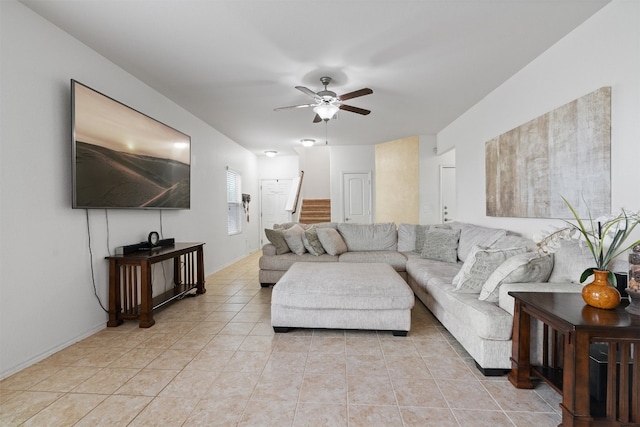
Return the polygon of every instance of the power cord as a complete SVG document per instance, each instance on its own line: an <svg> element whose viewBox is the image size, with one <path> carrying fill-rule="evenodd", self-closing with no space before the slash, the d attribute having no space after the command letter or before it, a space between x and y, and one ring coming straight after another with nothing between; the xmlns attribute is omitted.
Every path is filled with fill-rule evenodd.
<svg viewBox="0 0 640 427"><path fill-rule="evenodd" d="M96 286L94 269L93 264L93 255L91 243L91 235L90 228L89 213L88 209L85 208L88 239L88 246L90 257L90 263L91 277L93 286L94 294L100 306L104 312L108 313L108 310L104 306L101 301L98 295Z"/></svg>
<svg viewBox="0 0 640 427"><path fill-rule="evenodd" d="M106 230L107 234L106 239L107 248L107 252L111 257L110 246L110 241L109 236L110 238L109 223L108 210L106 209L103 211L105 212Z"/></svg>

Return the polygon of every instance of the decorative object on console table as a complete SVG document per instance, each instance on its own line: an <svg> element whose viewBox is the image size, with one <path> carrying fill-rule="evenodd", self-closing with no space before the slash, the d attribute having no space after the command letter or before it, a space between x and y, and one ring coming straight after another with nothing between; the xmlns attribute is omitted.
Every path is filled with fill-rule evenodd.
<svg viewBox="0 0 640 427"><path fill-rule="evenodd" d="M593 307L605 309L612 309L618 306L621 300L621 296L617 289L609 284L609 271L597 270L593 270L594 280L583 287L581 292L584 300L587 304Z"/></svg>
<svg viewBox="0 0 640 427"><path fill-rule="evenodd" d="M626 246L624 242L640 222L640 215L623 209L617 216L593 220L589 208L587 207L589 228L587 228L576 210L565 197L561 197L571 212L578 225L565 220L566 226L555 230L538 242L538 246L543 253L553 252L558 246L557 239L578 239L586 244L594 258L595 266L585 269L580 278L580 283L584 282L591 275L595 275L594 282L584 286L582 293L584 301L588 304L598 308L613 309L619 305L621 296L616 287L617 283L616 275L609 268L610 263L619 255L640 244L640 240ZM603 280L602 276L607 276Z"/></svg>
<svg viewBox="0 0 640 427"><path fill-rule="evenodd" d="M614 272L614 274L616 278L616 284L617 288L620 293L622 299L625 300L624 299L628 300L628 296L626 290L628 286L628 272Z"/></svg>
<svg viewBox="0 0 640 427"><path fill-rule="evenodd" d="M148 236L148 243L149 243L151 247L155 247L159 246L159 239L160 241L159 233L155 231L151 231Z"/></svg>
<svg viewBox="0 0 640 427"><path fill-rule="evenodd" d="M640 290L638 289L627 288L626 290L627 294L628 292L630 304L624 309L629 313L635 315L640 315Z"/></svg>
<svg viewBox="0 0 640 427"><path fill-rule="evenodd" d="M628 287L625 289L629 297L630 304L626 307L626 311L632 314L640 315L640 245L635 245L629 256L629 264Z"/></svg>

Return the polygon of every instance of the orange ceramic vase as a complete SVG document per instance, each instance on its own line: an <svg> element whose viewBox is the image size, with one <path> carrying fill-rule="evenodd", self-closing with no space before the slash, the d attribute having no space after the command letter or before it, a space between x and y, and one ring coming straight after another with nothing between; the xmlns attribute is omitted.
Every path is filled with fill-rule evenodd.
<svg viewBox="0 0 640 427"><path fill-rule="evenodd" d="M584 286L582 290L582 297L587 304L593 307L604 309L612 309L618 306L621 300L621 295L615 287L610 286L608 279L609 272L607 271L594 270L594 281Z"/></svg>

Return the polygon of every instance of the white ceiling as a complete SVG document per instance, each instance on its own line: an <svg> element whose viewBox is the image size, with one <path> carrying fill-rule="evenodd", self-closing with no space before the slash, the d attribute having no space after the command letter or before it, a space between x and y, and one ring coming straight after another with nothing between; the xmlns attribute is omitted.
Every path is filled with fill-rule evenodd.
<svg viewBox="0 0 640 427"><path fill-rule="evenodd" d="M373 144L421 134L435 134L609 2L602 0L282 0L21 0L26 5L244 147L261 156L266 149L290 154L301 138L312 138L324 144L326 132L329 145ZM367 87L373 89L373 94L344 102L373 112L367 116L342 111L338 119L314 125L311 108L273 112L276 107L308 103L313 100L293 87L300 84L318 92L322 88L319 79L326 74L335 80L328 88L340 94Z"/></svg>

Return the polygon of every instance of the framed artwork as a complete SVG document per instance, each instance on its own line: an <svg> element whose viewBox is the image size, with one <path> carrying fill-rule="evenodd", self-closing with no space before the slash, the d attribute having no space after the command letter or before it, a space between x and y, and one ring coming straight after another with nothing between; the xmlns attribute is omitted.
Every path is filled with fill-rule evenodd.
<svg viewBox="0 0 640 427"><path fill-rule="evenodd" d="M571 218L573 217L562 199L563 196L576 208L582 218L588 218L587 205L593 218L611 213L611 87L604 87L532 120L485 143L486 193L486 215L496 217Z"/></svg>

